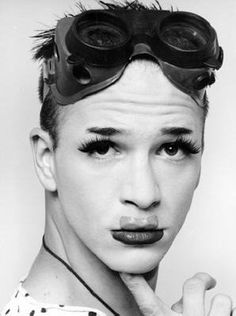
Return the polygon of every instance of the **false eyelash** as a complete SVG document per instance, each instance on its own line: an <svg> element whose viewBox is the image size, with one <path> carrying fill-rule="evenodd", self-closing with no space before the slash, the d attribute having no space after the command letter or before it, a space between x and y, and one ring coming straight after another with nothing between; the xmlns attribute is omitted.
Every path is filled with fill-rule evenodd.
<svg viewBox="0 0 236 316"><path fill-rule="evenodd" d="M170 144L177 146L184 151L185 154L198 154L201 150L201 146L196 145L195 143L188 139L182 138L184 137L178 137L174 142L170 142Z"/></svg>
<svg viewBox="0 0 236 316"><path fill-rule="evenodd" d="M195 143L188 139L182 138L184 137L180 137L175 140L176 141L171 142L167 142L162 145L161 149L165 147L167 145L171 145L179 147L186 155L193 154L198 154L201 150L201 146L197 146ZM95 139L91 139L81 144L82 145L78 148L81 152L88 153L92 153L96 151L99 145L109 145L110 147L114 147L117 145L107 137L105 138L100 138L96 136L96 138Z"/></svg>
<svg viewBox="0 0 236 316"><path fill-rule="evenodd" d="M89 140L86 142L82 143L80 147L78 149L82 152L88 153L92 153L96 150L98 146L102 144L105 145L110 145L111 147L115 147L115 143L108 138L109 137L103 138L95 137L97 138Z"/></svg>

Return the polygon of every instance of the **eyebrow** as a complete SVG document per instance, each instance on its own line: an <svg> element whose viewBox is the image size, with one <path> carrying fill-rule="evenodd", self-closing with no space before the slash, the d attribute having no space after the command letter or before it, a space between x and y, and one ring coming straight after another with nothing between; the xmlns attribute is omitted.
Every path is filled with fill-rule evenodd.
<svg viewBox="0 0 236 316"><path fill-rule="evenodd" d="M183 127L172 127L168 128L162 128L161 130L161 134L164 135L171 135L175 136L188 135L193 133L194 132L190 129Z"/></svg>
<svg viewBox="0 0 236 316"><path fill-rule="evenodd" d="M93 127L86 129L86 132L95 134L103 136L113 136L119 134L127 134L128 132L122 129L118 129L111 127ZM193 133L194 132L190 129L183 127L170 127L166 128L162 128L161 130L161 134L164 135L171 135L175 136L188 135Z"/></svg>
<svg viewBox="0 0 236 316"><path fill-rule="evenodd" d="M105 136L113 136L119 134L125 133L125 131L120 129L118 129L111 127L106 127L102 128L98 127L93 127L89 128L85 131L87 132L100 135Z"/></svg>

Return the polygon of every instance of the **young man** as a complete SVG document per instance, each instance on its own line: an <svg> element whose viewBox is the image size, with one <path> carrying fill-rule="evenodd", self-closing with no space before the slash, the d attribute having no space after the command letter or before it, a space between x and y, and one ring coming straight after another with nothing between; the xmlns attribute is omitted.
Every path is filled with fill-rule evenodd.
<svg viewBox="0 0 236 316"><path fill-rule="evenodd" d="M214 70L220 68L222 61L222 51L218 44L215 32L207 22L198 16L182 12L174 13L155 9L149 10L136 2L121 8L113 5L106 5L107 11L88 11L74 17L67 17L59 21L56 30L40 34L47 39L37 50L36 57L43 60L42 75L40 79L41 127L33 129L31 137L35 166L39 178L45 190L46 204L46 221L43 245L26 279L19 287L2 315L72 315L178 315L176 314L204 316L204 292L214 286L214 280L207 274L201 273L186 281L183 292L183 298L170 310L154 293L160 261L168 250L181 227L189 210L194 192L199 182L207 106L206 87L214 82ZM213 300L209 316L232 316L231 301L228 297L220 295Z"/></svg>

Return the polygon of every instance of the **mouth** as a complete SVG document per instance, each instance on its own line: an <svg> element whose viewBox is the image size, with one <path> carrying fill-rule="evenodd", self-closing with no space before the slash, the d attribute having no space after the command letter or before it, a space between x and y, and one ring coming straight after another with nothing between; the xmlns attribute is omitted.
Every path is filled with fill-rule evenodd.
<svg viewBox="0 0 236 316"><path fill-rule="evenodd" d="M152 244L162 239L164 233L162 229L157 229L159 230L113 230L112 232L112 236L114 239L127 245L141 245Z"/></svg>
<svg viewBox="0 0 236 316"><path fill-rule="evenodd" d="M152 244L162 239L164 232L162 228L160 230L157 215L150 216L141 218L126 216L122 216L120 219L120 229L114 230L111 231L112 237L116 240L127 245L141 245Z"/></svg>

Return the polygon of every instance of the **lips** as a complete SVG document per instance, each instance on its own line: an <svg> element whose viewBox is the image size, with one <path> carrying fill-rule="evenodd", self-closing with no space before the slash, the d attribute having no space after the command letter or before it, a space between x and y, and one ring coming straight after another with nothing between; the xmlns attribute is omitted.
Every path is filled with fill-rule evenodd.
<svg viewBox="0 0 236 316"><path fill-rule="evenodd" d="M112 231L112 237L116 240L128 245L139 245L152 244L160 240L163 236L163 230L159 230L149 231L145 230L141 231L131 231L119 230L117 231Z"/></svg>
<svg viewBox="0 0 236 316"><path fill-rule="evenodd" d="M154 216L151 216L143 218L137 218L125 216L122 216L120 219L120 225L121 229L128 230L141 230L139 229L148 230L154 230L158 229L158 219L156 215L152 215Z"/></svg>
<svg viewBox="0 0 236 316"><path fill-rule="evenodd" d="M137 218L124 216L120 218L120 228L122 229L112 231L112 237L116 240L128 245L141 245L152 244L158 241L162 238L164 234L163 229L158 229L158 221L157 216L153 215L155 216L151 216L143 218Z"/></svg>

